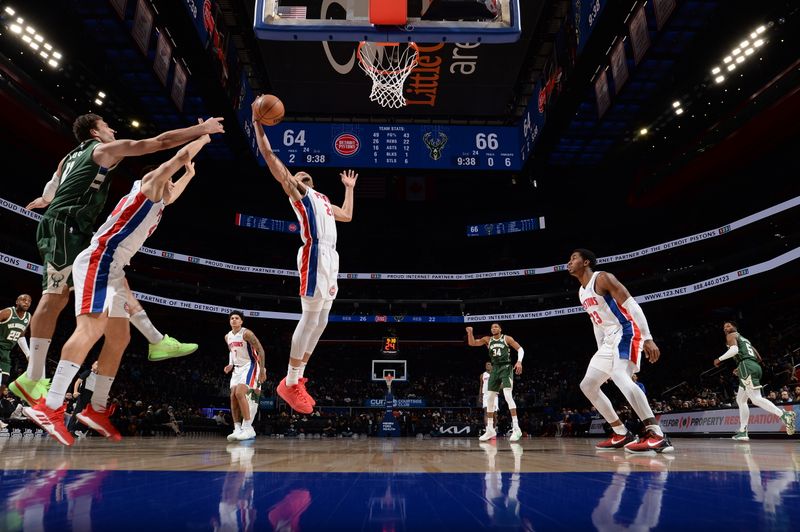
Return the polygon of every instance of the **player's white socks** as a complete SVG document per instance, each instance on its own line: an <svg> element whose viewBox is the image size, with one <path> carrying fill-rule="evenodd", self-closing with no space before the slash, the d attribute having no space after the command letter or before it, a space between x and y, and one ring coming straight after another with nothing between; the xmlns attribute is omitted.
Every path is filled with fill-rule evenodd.
<svg viewBox="0 0 800 532"><path fill-rule="evenodd" d="M664 436L663 432L660 426L658 425L646 425L645 429L651 431L654 433L659 436Z"/></svg>
<svg viewBox="0 0 800 532"><path fill-rule="evenodd" d="M241 429L244 430L248 430L252 427L252 423L250 419L243 419L242 423L241 424Z"/></svg>
<svg viewBox="0 0 800 532"><path fill-rule="evenodd" d="M163 340L164 336L161 332L157 330L150 320L145 311L146 310L142 310L130 316L130 321L145 337L150 344L157 344Z"/></svg>
<svg viewBox="0 0 800 532"><path fill-rule="evenodd" d="M621 424L616 426L612 426L613 431L617 434L622 436L626 435L628 431L624 424Z"/></svg>
<svg viewBox="0 0 800 532"><path fill-rule="evenodd" d="M64 402L65 395L74 378L77 374L80 366L72 362L60 360L52 380L51 386L46 398L46 404L48 408L55 410L61 407Z"/></svg>
<svg viewBox="0 0 800 532"><path fill-rule="evenodd" d="M517 416L512 416L512 426L514 430L518 430L520 429Z"/></svg>
<svg viewBox="0 0 800 532"><path fill-rule="evenodd" d="M33 380L39 380L45 377L45 368L48 350L52 339L38 338L31 337L30 342L30 355L26 372L28 377Z"/></svg>
<svg viewBox="0 0 800 532"><path fill-rule="evenodd" d="M289 364L287 373L286 382L286 386L293 386L298 384L301 372L301 366L296 367Z"/></svg>
<svg viewBox="0 0 800 532"><path fill-rule="evenodd" d="M234 425L234 432L240 432L242 429L242 423L240 422L235 422Z"/></svg>
<svg viewBox="0 0 800 532"><path fill-rule="evenodd" d="M307 363L304 362L300 364L299 373L298 379L303 378L305 369L306 369Z"/></svg>
<svg viewBox="0 0 800 532"><path fill-rule="evenodd" d="M494 428L494 418L488 418L487 421L487 430L493 430Z"/></svg>
<svg viewBox="0 0 800 532"><path fill-rule="evenodd" d="M114 380L114 377L107 376L96 374L95 381L95 389L92 396L91 403L93 409L97 412L105 412L107 406L110 389Z"/></svg>

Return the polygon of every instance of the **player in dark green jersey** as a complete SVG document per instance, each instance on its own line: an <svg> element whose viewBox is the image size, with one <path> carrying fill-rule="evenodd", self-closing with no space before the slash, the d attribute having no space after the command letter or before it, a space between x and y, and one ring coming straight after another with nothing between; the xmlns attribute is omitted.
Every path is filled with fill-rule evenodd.
<svg viewBox="0 0 800 532"><path fill-rule="evenodd" d="M18 345L25 355L29 358L29 349L25 336L25 332L32 316L28 311L32 302L31 296L27 294L20 294L16 300L14 307L10 307L0 310L0 396L7 385L10 376L11 364L11 352L14 345Z"/></svg>
<svg viewBox="0 0 800 532"><path fill-rule="evenodd" d="M89 245L97 217L105 205L110 183L109 173L126 157L144 155L179 146L204 135L224 132L221 118L214 118L190 127L169 131L152 138L140 140L116 139L114 130L97 114L86 114L77 118L73 125L73 133L80 144L60 161L51 181L45 187L43 195L30 203L28 209L48 207L37 229L37 239L44 266L43 295L31 320L31 352L26 373L17 378L9 387L14 394L31 404L47 392L48 381L44 377L47 353L59 315L68 302L71 285L71 268L75 257Z"/></svg>
<svg viewBox="0 0 800 532"><path fill-rule="evenodd" d="M496 437L496 431L494 427L495 407L497 399L497 394L502 390L512 417L512 434L509 441L518 441L522 435L518 420L515 403L512 396L513 378L512 372L521 375L524 350L517 341L510 336L502 334L502 329L499 323L492 323L491 328L492 336L485 336L477 340L473 336L473 327L466 327L468 345L473 346L484 346L488 348L492 368L488 382L487 403L487 421L486 432L479 438L482 442ZM512 366L509 346L517 351L517 362Z"/></svg>
<svg viewBox="0 0 800 532"><path fill-rule="evenodd" d="M782 410L761 395L762 385L760 381L762 375L761 356L748 340L739 334L737 325L732 321L726 321L723 325L723 329L726 335L728 350L721 356L714 360L714 365L719 366L722 361L733 358L737 365L736 371L739 379L739 385L736 398L740 415L740 424L739 431L733 436L734 440L745 441L749 440L747 429L749 418L748 398L755 405L776 416L785 424L787 436L795 433L796 412L789 410Z"/></svg>

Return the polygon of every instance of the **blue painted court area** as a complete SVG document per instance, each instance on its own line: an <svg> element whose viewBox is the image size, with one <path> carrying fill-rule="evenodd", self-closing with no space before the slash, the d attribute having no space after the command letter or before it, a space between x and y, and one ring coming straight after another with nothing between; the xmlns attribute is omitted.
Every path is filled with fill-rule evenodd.
<svg viewBox="0 0 800 532"><path fill-rule="evenodd" d="M168 530L473 530L484 529L519 530L719 530L796 530L800 512L800 480L796 471L730 472L503 473L430 474L426 473L316 473L124 471L5 471L1 475L0 496L4 502L0 530Z"/></svg>

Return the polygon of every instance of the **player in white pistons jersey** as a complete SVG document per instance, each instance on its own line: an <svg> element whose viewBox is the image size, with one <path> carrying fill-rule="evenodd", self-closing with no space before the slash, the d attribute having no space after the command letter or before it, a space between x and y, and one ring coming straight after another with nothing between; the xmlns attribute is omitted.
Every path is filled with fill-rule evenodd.
<svg viewBox="0 0 800 532"><path fill-rule="evenodd" d="M305 414L312 413L315 402L306 389L304 374L305 368L327 324L330 310L338 291L337 282L339 259L335 249L336 241L336 222L351 222L353 214L354 190L358 175L352 169L339 174L345 189L344 200L341 207L330 203L327 197L315 189L312 177L303 171L293 175L274 153L262 126L256 119L257 109L254 101L252 123L260 153L264 158L273 176L279 183L287 195L300 222L303 245L298 253L298 268L300 275L300 288L302 315L292 337L289 365L286 378L280 381L276 391L294 410Z"/></svg>
<svg viewBox="0 0 800 532"><path fill-rule="evenodd" d="M591 360L585 376L580 385L582 391L613 429L612 437L595 445L598 450L610 450L624 447L627 452L638 453L670 452L674 450L670 441L663 433L649 405L646 395L632 380L631 375L639 371L642 349L651 363L656 363L661 353L652 339L647 321L641 308L625 287L610 273L593 271L596 261L594 253L585 249L577 249L571 255L567 267L568 272L580 282L579 296L582 305L591 318L598 348ZM646 432L643 438L637 441L627 430L601 387L609 378L615 383L645 426Z"/></svg>
<svg viewBox="0 0 800 532"><path fill-rule="evenodd" d="M479 380L480 388L479 396L484 412L484 422L487 423L486 414L488 410L488 386L490 375L492 368L492 362L486 362L485 367L485 371L481 374ZM493 412L499 412L499 399L498 397L494 404Z"/></svg>
<svg viewBox="0 0 800 532"><path fill-rule="evenodd" d="M226 333L225 340L229 350L229 363L224 369L225 373L231 373L230 392L231 409L235 430L227 437L228 441L253 439L256 435L252 423L257 412L257 398L260 392L260 385L266 380L265 357L265 351L260 341L252 331L243 327L243 314L238 311L234 311L229 314L230 332Z"/></svg>
<svg viewBox="0 0 800 532"><path fill-rule="evenodd" d="M99 357L92 400L77 417L84 424L110 439L118 440L122 437L109 419L106 407L111 386L130 338L129 318L126 306L128 291L123 269L158 224L164 207L179 197L194 175L193 158L210 139L206 134L184 147L172 158L134 184L130 193L120 201L108 219L92 239L90 246L78 255L72 269L76 295L76 330L63 346L60 360L45 400L23 410L24 414L64 445L72 445L73 439L64 424L64 396L90 350L101 337L105 337ZM181 167L185 167L185 174L175 183L170 179Z"/></svg>

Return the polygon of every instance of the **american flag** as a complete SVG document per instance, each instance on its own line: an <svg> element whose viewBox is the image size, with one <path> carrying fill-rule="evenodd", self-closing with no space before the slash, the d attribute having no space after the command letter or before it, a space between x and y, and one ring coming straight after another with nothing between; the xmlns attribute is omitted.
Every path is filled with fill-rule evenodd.
<svg viewBox="0 0 800 532"><path fill-rule="evenodd" d="M278 6L278 16L281 18L306 19L307 10L307 6Z"/></svg>

